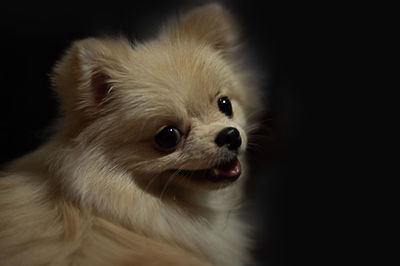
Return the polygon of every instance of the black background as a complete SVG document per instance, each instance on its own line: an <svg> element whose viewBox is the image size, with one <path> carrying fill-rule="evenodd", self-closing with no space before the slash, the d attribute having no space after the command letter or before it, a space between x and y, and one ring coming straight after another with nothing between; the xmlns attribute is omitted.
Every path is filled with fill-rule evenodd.
<svg viewBox="0 0 400 266"><path fill-rule="evenodd" d="M255 256L259 265L328 265L347 252L341 245L337 245L344 216L329 215L340 195L330 196L338 181L334 179L336 166L343 162L337 150L336 133L329 127L330 115L327 110L336 92L324 75L331 71L336 54L335 23L341 19L333 15L333 6L300 3L296 4L284 1L222 1L237 17L243 27L243 37L265 76L262 89L268 91L268 113L264 117L264 127L259 133L265 136L259 138L261 149L251 154L254 178L250 180L248 188L251 214L249 218L257 227ZM148 1L77 3L64 1L42 4L35 2L27 4L14 3L2 8L0 29L2 58L0 106L0 164L22 155L40 145L47 137L47 128L57 116L57 105L49 88L49 76L52 66L72 40L99 35L121 33L142 41L153 34L161 22L176 12L207 1Z"/></svg>

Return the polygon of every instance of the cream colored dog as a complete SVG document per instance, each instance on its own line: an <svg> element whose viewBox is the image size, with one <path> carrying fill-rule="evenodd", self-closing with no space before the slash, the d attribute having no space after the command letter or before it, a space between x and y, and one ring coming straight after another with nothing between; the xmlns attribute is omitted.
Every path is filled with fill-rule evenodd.
<svg viewBox="0 0 400 266"><path fill-rule="evenodd" d="M75 42L55 66L52 81L60 101L63 114L52 137L39 149L9 164L0 176L0 265L172 265L176 266L205 265L242 265L248 261L247 251L249 244L246 226L237 218L246 168L243 156L250 127L248 117L257 110L260 101L256 91L242 67L236 64L234 48L237 40L235 24L231 16L219 5L211 4L193 10L163 28L157 38L142 44L132 44L124 39L87 39Z"/></svg>

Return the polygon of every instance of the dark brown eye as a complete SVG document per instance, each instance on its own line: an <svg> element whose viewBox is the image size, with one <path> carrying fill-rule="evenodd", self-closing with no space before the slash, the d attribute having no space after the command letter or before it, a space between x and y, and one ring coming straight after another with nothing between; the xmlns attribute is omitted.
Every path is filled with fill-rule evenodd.
<svg viewBox="0 0 400 266"><path fill-rule="evenodd" d="M229 101L228 97L222 97L218 99L218 106L221 112L230 117L232 116L232 106L230 100Z"/></svg>
<svg viewBox="0 0 400 266"><path fill-rule="evenodd" d="M182 136L182 134L180 130L175 127L171 126L167 126L164 128L159 132L157 134L155 137L155 141L157 145L161 148L166 149L171 149L178 145Z"/></svg>

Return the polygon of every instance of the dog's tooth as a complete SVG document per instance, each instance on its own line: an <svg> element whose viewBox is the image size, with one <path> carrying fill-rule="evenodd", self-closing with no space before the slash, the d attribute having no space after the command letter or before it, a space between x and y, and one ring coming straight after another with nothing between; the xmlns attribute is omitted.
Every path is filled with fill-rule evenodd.
<svg viewBox="0 0 400 266"><path fill-rule="evenodd" d="M220 174L220 170L218 168L214 168L213 167L212 172L214 176L218 176Z"/></svg>

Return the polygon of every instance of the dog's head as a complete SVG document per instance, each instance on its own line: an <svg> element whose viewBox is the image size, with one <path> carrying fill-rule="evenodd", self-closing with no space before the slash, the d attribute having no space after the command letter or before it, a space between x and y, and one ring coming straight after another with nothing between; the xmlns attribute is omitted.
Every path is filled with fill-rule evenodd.
<svg viewBox="0 0 400 266"><path fill-rule="evenodd" d="M220 6L214 4L193 10L176 21L170 22L155 39L142 44L132 44L124 39L88 39L75 42L56 66L54 70L53 81L54 87L60 98L66 121L64 129L66 137L86 147L87 152L94 150L102 152L102 160L129 173L140 183L156 182L160 180L171 182L179 182L210 188L225 186L233 183L241 174L242 169L239 157L244 151L248 142L247 133L249 127L247 117L257 105L258 101L250 84L246 84L236 63L233 54L237 39L236 26L231 16Z"/></svg>

